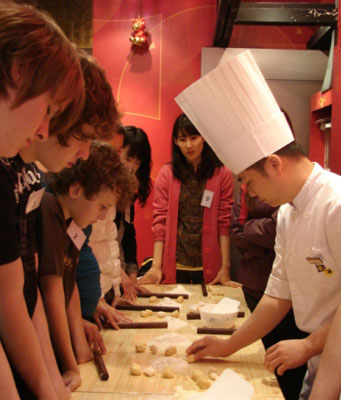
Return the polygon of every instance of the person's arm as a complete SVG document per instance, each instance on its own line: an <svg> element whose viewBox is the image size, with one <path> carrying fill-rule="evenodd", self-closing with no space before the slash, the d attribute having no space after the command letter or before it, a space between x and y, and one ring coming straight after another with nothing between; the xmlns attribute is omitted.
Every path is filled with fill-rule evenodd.
<svg viewBox="0 0 341 400"><path fill-rule="evenodd" d="M59 399L63 400L65 399L69 399L71 395L70 391L74 390L76 388L69 384L69 382L64 382L60 373L56 360L52 346L50 338L50 334L40 293L39 289L38 289L36 306L34 312L32 319L40 344L45 362Z"/></svg>
<svg viewBox="0 0 341 400"><path fill-rule="evenodd" d="M154 240L153 261L152 265L148 272L143 277L139 279L139 283L142 284L154 283L159 284L162 279L162 264L166 233L166 227L169 198L169 187L172 174L168 166L164 166L159 173L154 188L153 215L153 225L152 227Z"/></svg>
<svg viewBox="0 0 341 400"><path fill-rule="evenodd" d="M0 383L0 392L4 399L9 400L20 400L16 387L10 367L6 356L3 349L1 342L0 343L0 372L1 376Z"/></svg>
<svg viewBox="0 0 341 400"><path fill-rule="evenodd" d="M244 323L229 339L225 340L210 336L205 337L196 341L190 345L186 351L188 355L193 355L193 361L199 360L206 356L225 357L230 355L261 338L271 331L285 316L291 307L291 301L264 295L251 315Z"/></svg>
<svg viewBox="0 0 341 400"><path fill-rule="evenodd" d="M243 286L239 283L231 280L230 269L230 236L223 235L219 237L220 248L221 254L222 263L221 261L221 267L216 276L210 283L211 284L221 283L223 285L234 287L239 287Z"/></svg>
<svg viewBox="0 0 341 400"><path fill-rule="evenodd" d="M103 320L111 324L114 329L119 329L117 322L128 323L133 321L126 317L125 314L117 310L113 307L106 303L105 299L100 299L98 302L95 313L94 313L93 317L98 327L102 329L102 320Z"/></svg>
<svg viewBox="0 0 341 400"><path fill-rule="evenodd" d="M28 314L23 292L24 278L22 260L18 259L13 262L0 266L0 280L1 284L0 297L0 334L2 342L8 356L15 368L37 399L57 399L57 395L45 364L41 350L40 344L31 319Z"/></svg>
<svg viewBox="0 0 341 400"><path fill-rule="evenodd" d="M55 275L42 275L40 279L42 294L48 322L53 344L56 354L61 366L63 379L74 389L80 385L81 381L80 374L75 356L73 351L68 323L65 303L63 283L62 277Z"/></svg>
<svg viewBox="0 0 341 400"><path fill-rule="evenodd" d="M147 273L142 277L139 279L139 283L142 284L160 284L162 277L162 258L163 254L164 242L162 241L155 241L154 243L153 258L153 262L151 267Z"/></svg>
<svg viewBox="0 0 341 400"><path fill-rule="evenodd" d="M338 400L341 392L341 313L341 307L340 305L335 315L329 331L328 337L326 341L317 373L309 400L318 400L322 399L327 400Z"/></svg>
<svg viewBox="0 0 341 400"><path fill-rule="evenodd" d="M80 300L77 284L75 284L74 288L67 311L67 315L70 331L71 338L74 350L78 363L84 363L93 359L91 348L93 345L94 350L98 350L102 353L106 352L103 340L98 330L98 326L82 318Z"/></svg>
<svg viewBox="0 0 341 400"><path fill-rule="evenodd" d="M210 284L220 283L224 285L235 287L241 286L239 283L231 281L230 276L230 242L229 231L231 219L231 210L233 202L233 181L232 174L226 167L222 167L219 171L219 197L218 202L217 225L221 257L221 265L217 274Z"/></svg>

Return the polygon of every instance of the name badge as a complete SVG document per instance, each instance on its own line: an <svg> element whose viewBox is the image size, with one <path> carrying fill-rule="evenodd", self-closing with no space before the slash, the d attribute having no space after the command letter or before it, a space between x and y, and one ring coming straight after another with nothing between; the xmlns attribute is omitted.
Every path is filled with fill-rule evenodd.
<svg viewBox="0 0 341 400"><path fill-rule="evenodd" d="M29 197L26 207L26 214L27 214L36 209L39 207L41 200L45 190L43 187L42 189L32 192Z"/></svg>
<svg viewBox="0 0 341 400"><path fill-rule="evenodd" d="M86 236L80 227L72 220L68 228L67 229L67 233L70 238L77 248L79 250L81 250L81 248L86 239Z"/></svg>
<svg viewBox="0 0 341 400"><path fill-rule="evenodd" d="M203 195L200 205L204 207L210 208L211 206L214 194L215 193L209 190L205 189Z"/></svg>
<svg viewBox="0 0 341 400"><path fill-rule="evenodd" d="M324 274L328 276L333 274L333 271L329 268L326 267L323 262L322 257L318 256L314 257L308 257L306 258L307 260L310 264L315 265L316 269L319 273L323 272Z"/></svg>
<svg viewBox="0 0 341 400"><path fill-rule="evenodd" d="M131 223L131 219L130 206L128 206L125 211L125 221L130 224Z"/></svg>

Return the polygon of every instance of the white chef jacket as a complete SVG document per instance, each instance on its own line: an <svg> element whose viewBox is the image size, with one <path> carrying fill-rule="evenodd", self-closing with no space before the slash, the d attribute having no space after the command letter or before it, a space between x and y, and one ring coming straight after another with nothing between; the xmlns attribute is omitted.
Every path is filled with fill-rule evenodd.
<svg viewBox="0 0 341 400"><path fill-rule="evenodd" d="M341 176L324 170L315 162L312 172L302 188L292 203L281 206L278 213L275 250L276 256L265 293L274 297L291 300L297 326L302 330L310 333L317 330L331 320L338 306L341 302L341 284L340 280L341 260ZM316 369L320 358L315 356L308 364L308 370ZM309 262L307 258L313 258L321 261Z"/></svg>

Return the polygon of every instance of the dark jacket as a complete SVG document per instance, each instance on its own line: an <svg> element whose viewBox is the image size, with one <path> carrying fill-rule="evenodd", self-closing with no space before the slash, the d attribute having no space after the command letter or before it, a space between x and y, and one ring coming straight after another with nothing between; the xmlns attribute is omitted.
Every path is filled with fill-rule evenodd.
<svg viewBox="0 0 341 400"><path fill-rule="evenodd" d="M237 278L239 282L243 284L243 289L253 296L259 298L263 295L272 267L275 256L274 248L276 232L276 222L278 209L261 202L256 197L252 198L248 197L246 186L242 185L238 198L234 203L232 211L230 231L231 241L235 247L239 250L242 256L241 262L237 272Z"/></svg>

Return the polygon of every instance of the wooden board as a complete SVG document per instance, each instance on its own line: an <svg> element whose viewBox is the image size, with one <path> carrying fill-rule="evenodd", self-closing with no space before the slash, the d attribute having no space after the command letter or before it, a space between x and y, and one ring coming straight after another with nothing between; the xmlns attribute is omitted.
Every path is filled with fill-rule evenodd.
<svg viewBox="0 0 341 400"><path fill-rule="evenodd" d="M180 385L187 390L198 390L198 386L189 378L193 369L200 369L207 373L210 366L216 368L219 374L226 368L230 368L250 382L255 388L253 399L272 400L284 399L282 395L274 375L264 368L264 350L261 340L239 351L227 359L206 359L190 365L186 374L179 374L173 379L162 378L158 372L155 377L137 376L130 376L130 369L133 361L146 368L158 356L154 355L148 350L144 353L135 353L135 343L147 343L149 339L170 332L166 329L137 329L135 330L106 330L102 333L107 350L107 354L103 355L103 359L106 365L109 375L109 381L100 381L95 365L91 362L80 365L82 384L73 395L72 399L92 400L123 399L131 400L144 399L167 400L171 398L176 386ZM186 313L190 311L189 306L199 301L212 302L216 303L223 297L213 296L208 291L208 297L202 298L201 285L184 285L192 294L188 300L184 300L179 318L189 324L191 334L198 338L204 336L195 334L195 327L203 325L200 320L186 320ZM241 325L249 315L241 289L224 287L224 295L240 301L240 310L245 312L245 317L237 319L236 326ZM124 313L134 321L162 321L154 313L151 317L142 318L139 311L127 311ZM165 285L161 286L147 285L151 291L162 291L166 292L172 289L176 285ZM145 303L146 299L137 299L141 302ZM178 355L185 359L185 353ZM222 338L229 336L218 335Z"/></svg>

